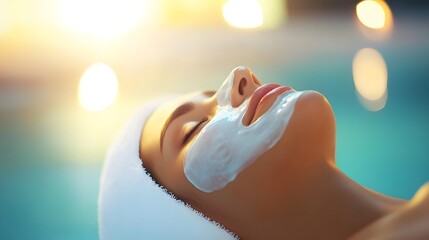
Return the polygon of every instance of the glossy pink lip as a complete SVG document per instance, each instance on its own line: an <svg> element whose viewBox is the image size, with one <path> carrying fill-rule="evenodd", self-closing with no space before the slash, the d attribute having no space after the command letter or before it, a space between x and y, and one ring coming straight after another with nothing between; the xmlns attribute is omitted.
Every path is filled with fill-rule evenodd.
<svg viewBox="0 0 429 240"><path fill-rule="evenodd" d="M291 89L291 87L287 86L282 86L278 84L272 84L266 84L262 86L258 87L252 95L250 100L245 114L244 118L247 121L242 123L245 125L250 125L254 118L258 108L265 98L270 96L272 95L276 95L275 97L286 91Z"/></svg>

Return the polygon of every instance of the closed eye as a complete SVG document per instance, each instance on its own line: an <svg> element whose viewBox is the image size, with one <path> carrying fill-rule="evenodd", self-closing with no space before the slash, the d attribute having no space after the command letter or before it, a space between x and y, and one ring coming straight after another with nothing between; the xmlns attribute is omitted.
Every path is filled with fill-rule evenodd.
<svg viewBox="0 0 429 240"><path fill-rule="evenodd" d="M191 127L185 131L184 137L182 143L182 145L185 145L194 134L199 127L205 122L208 121L208 117L205 117Z"/></svg>

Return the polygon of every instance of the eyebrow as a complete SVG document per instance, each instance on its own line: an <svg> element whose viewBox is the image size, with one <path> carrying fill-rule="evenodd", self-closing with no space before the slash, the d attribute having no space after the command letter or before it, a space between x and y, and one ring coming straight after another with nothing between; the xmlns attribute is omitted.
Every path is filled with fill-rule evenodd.
<svg viewBox="0 0 429 240"><path fill-rule="evenodd" d="M162 129L160 137L160 148L162 153L162 151L163 143L166 131L171 123L173 121L179 117L189 112L194 109L195 105L194 103L190 102L186 102L175 109L170 115L167 119Z"/></svg>
<svg viewBox="0 0 429 240"><path fill-rule="evenodd" d="M207 97L211 97L217 92L215 91L206 91L202 92L202 94L203 95Z"/></svg>

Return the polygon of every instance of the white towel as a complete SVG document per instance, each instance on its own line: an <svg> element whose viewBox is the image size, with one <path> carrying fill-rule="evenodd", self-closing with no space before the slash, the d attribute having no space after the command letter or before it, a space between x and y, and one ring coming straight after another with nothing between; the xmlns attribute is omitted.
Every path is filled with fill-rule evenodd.
<svg viewBox="0 0 429 240"><path fill-rule="evenodd" d="M99 237L103 240L159 239L184 239L188 240L197 239L236 239L235 235L224 228L218 223L211 220L185 203L177 199L165 189L155 183L142 166L139 156L139 152L141 131L146 120L157 107L168 100L172 100L173 96L169 96L151 102L141 107L126 125L108 153L101 176L100 185L98 217L99 227Z"/></svg>

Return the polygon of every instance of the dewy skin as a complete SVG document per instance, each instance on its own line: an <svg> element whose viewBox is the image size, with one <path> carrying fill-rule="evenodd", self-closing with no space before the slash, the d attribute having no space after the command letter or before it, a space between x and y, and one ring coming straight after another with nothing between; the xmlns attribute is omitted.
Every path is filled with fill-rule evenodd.
<svg viewBox="0 0 429 240"><path fill-rule="evenodd" d="M240 172L265 152L271 148L276 144L283 134L293 113L295 104L302 92L290 90L283 93L277 97L277 99L268 111L261 116L257 121L248 126L242 125L242 119L249 103L249 98L238 107L234 108L231 106L230 99L234 76L234 69L217 92L218 110L216 114L210 121L201 131L190 146L185 156L184 165L184 172L188 180L197 188L205 192L212 192L223 188L229 183L233 181Z"/></svg>

